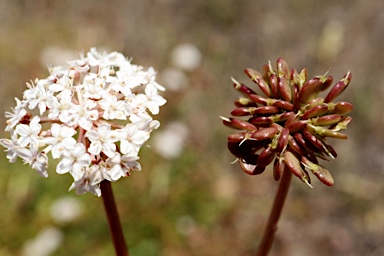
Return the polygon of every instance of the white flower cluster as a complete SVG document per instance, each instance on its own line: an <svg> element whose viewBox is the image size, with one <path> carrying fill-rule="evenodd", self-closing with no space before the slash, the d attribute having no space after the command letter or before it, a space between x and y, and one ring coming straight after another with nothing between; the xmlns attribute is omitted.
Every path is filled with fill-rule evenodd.
<svg viewBox="0 0 384 256"><path fill-rule="evenodd" d="M75 189L78 194L90 192L100 197L101 193L99 185L102 180L114 181L129 175L131 170L141 170L138 153L142 145L149 139L151 131L158 128L160 123L149 115L148 111L154 115L159 114L159 107L165 104L166 100L157 93L165 89L155 81L156 72L151 67L145 71L141 66L132 64L120 52L100 53L93 48L78 60L68 62L68 66L58 66L51 68L49 77L45 79L36 79L34 83L27 83L28 89L24 91L22 100L16 99L16 107L6 114L7 122L6 130L11 134L11 139L0 139L0 144L5 147L9 161L13 163L19 157L44 177L48 176L47 170L48 160L47 153L51 152L53 159L61 158L56 168L58 174L70 173L75 180L69 189ZM125 125L116 120L127 120Z"/></svg>

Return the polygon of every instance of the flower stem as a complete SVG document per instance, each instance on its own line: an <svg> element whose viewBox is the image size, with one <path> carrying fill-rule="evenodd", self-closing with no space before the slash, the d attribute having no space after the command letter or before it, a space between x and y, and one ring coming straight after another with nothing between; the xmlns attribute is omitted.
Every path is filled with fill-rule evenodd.
<svg viewBox="0 0 384 256"><path fill-rule="evenodd" d="M100 184L104 206L107 216L111 235L114 243L115 251L117 256L127 256L129 255L126 243L125 242L124 236L118 214L110 182L104 179Z"/></svg>
<svg viewBox="0 0 384 256"><path fill-rule="evenodd" d="M282 177L274 201L272 209L269 216L268 222L266 227L261 241L256 252L256 256L266 256L269 252L272 245L277 228L277 224L287 195L289 187L292 174L288 167L285 166Z"/></svg>

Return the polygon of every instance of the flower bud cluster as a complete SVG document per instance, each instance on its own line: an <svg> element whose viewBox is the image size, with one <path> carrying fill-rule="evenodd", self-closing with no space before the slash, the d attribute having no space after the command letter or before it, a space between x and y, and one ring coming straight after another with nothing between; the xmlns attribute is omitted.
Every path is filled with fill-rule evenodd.
<svg viewBox="0 0 384 256"><path fill-rule="evenodd" d="M273 175L275 180L279 180L285 167L289 168L292 173L310 186L311 182L308 171L312 172L321 182L329 186L333 185L334 181L329 171L319 164L318 159L328 160L337 156L336 152L326 141L326 137L341 139L347 139L346 135L339 131L345 129L353 118L346 116L353 108L352 104L345 102L331 102L345 90L353 76L349 71L342 79L335 84L325 97L319 97L319 93L328 89L333 84L333 77L326 74L308 80L306 68L299 72L294 69L290 70L285 60L280 57L277 61L277 69L273 69L271 63L264 65L262 74L249 68L244 71L252 81L258 85L264 96L258 94L250 88L234 79L234 88L244 95L235 101L236 108L231 111L232 118L222 118L225 125L240 131L228 137L228 147L231 153L236 156L242 170L251 175L261 174L269 164L273 163Z"/></svg>
<svg viewBox="0 0 384 256"><path fill-rule="evenodd" d="M53 159L60 159L55 171L60 174L70 173L74 180L70 190L75 188L78 194L90 192L98 196L102 195L98 184L103 180L116 181L122 177L128 176L132 170L141 170L138 153L142 145L149 139L151 131L159 127L160 123L152 118L149 112L154 115L159 114L159 107L165 104L166 100L157 93L165 89L155 81L156 73L152 67L146 70L142 67L133 64L120 53L116 52L108 53L100 53L93 47L86 55L77 60L68 62L67 66L57 66L50 68L50 75L45 79L37 79L33 82L26 84L28 88L24 91L22 100L16 98L16 107L10 112L6 112L7 122L6 130L11 134L11 139L0 139L0 144L6 148L8 160L13 163L19 157L28 164L42 176L47 177L48 155L50 151Z"/></svg>

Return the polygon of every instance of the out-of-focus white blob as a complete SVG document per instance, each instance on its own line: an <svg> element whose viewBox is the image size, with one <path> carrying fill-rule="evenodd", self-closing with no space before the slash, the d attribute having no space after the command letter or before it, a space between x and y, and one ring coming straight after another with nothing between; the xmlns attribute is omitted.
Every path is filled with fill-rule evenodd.
<svg viewBox="0 0 384 256"><path fill-rule="evenodd" d="M50 214L52 218L56 223L63 224L71 222L77 218L81 215L83 211L83 207L82 206L77 199L76 199L72 197L64 197L57 199L51 206L50 210Z"/></svg>
<svg viewBox="0 0 384 256"><path fill-rule="evenodd" d="M163 70L160 75L161 76L162 84L164 84L167 90L174 91L180 91L188 87L188 82L189 84L188 78L185 73L181 70L176 68L168 68L164 70Z"/></svg>
<svg viewBox="0 0 384 256"><path fill-rule="evenodd" d="M172 122L167 125L163 131L159 131L154 137L153 142L153 146L156 152L163 157L167 159L173 159L177 157L181 154L184 144L184 143L187 138L188 133L188 129L186 125L180 122Z"/></svg>
<svg viewBox="0 0 384 256"><path fill-rule="evenodd" d="M63 240L63 236L62 232L58 229L54 227L47 227L39 232L35 238L31 240L26 241L22 249L22 256L46 256L50 255L59 247Z"/></svg>
<svg viewBox="0 0 384 256"><path fill-rule="evenodd" d="M327 61L335 59L343 48L345 39L345 28L344 24L339 21L335 20L330 20L324 27L318 42L318 47L317 52L319 60Z"/></svg>
<svg viewBox="0 0 384 256"><path fill-rule="evenodd" d="M199 49L194 45L189 43L184 43L186 44L181 44L177 46L172 50L172 54L171 56L172 60L172 64L176 67L177 67L186 71L192 71L196 69L201 65L202 59L202 55Z"/></svg>

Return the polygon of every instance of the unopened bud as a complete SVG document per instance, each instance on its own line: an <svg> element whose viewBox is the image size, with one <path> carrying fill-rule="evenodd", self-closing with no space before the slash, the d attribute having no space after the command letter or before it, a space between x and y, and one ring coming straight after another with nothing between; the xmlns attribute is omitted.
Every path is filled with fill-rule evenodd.
<svg viewBox="0 0 384 256"><path fill-rule="evenodd" d="M278 129L275 127L268 127L266 128L265 128L252 132L250 136L252 139L259 140L263 140L271 138L278 132Z"/></svg>
<svg viewBox="0 0 384 256"><path fill-rule="evenodd" d="M260 73L252 69L248 68L246 70L245 68L245 73L251 78L253 82L255 82L266 96L269 97L271 96L271 89L268 84L262 77Z"/></svg>
<svg viewBox="0 0 384 256"><path fill-rule="evenodd" d="M348 72L331 90L326 97L324 101L325 103L329 103L330 102L340 95L347 87L349 84L351 80L352 76L351 72Z"/></svg>
<svg viewBox="0 0 384 256"><path fill-rule="evenodd" d="M292 90L289 84L288 83L287 79L283 76L284 77L278 77L278 87L281 97L285 100L289 102L292 100Z"/></svg>
<svg viewBox="0 0 384 256"><path fill-rule="evenodd" d="M247 96L250 94L255 94L255 92L251 89L245 85L239 82L233 78L231 78L234 84L234 88L240 92Z"/></svg>
<svg viewBox="0 0 384 256"><path fill-rule="evenodd" d="M275 156L275 151L269 146L263 150L260 154L258 158L257 165L264 168L270 164L273 160Z"/></svg>
<svg viewBox="0 0 384 256"><path fill-rule="evenodd" d="M320 91L320 89L322 85L322 83L319 78L312 78L304 84L304 85L300 91L299 99L302 104L305 104L316 97Z"/></svg>
<svg viewBox="0 0 384 256"><path fill-rule="evenodd" d="M302 120L306 120L315 117L322 116L328 113L328 108L326 104L322 104L307 110L307 112L306 110L301 118Z"/></svg>
<svg viewBox="0 0 384 256"><path fill-rule="evenodd" d="M287 81L290 77L290 74L288 65L286 61L282 58L278 58L276 65L277 65L278 76L281 77L283 76Z"/></svg>
<svg viewBox="0 0 384 256"><path fill-rule="evenodd" d="M339 122L342 118L343 117L338 114L332 114L328 115L325 115L320 117L314 118L310 120L313 125L320 126L330 126L335 124Z"/></svg>
<svg viewBox="0 0 384 256"><path fill-rule="evenodd" d="M285 163L290 170L294 175L298 177L304 182L310 186L310 181L309 177L305 172L301 166L299 159L292 153L288 151L286 151L284 155L284 159Z"/></svg>
<svg viewBox="0 0 384 256"><path fill-rule="evenodd" d="M328 170L321 166L317 164L313 163L306 158L307 157L302 157L302 162L304 165L306 167L311 170L314 175L323 183L326 185L331 186L335 185L334 184L334 180L332 176Z"/></svg>
<svg viewBox="0 0 384 256"><path fill-rule="evenodd" d="M308 131L312 133L313 134L319 135L323 137L330 137L340 139L347 139L348 137L348 136L342 133L328 129L325 128L320 126L316 126L309 124L307 126Z"/></svg>

